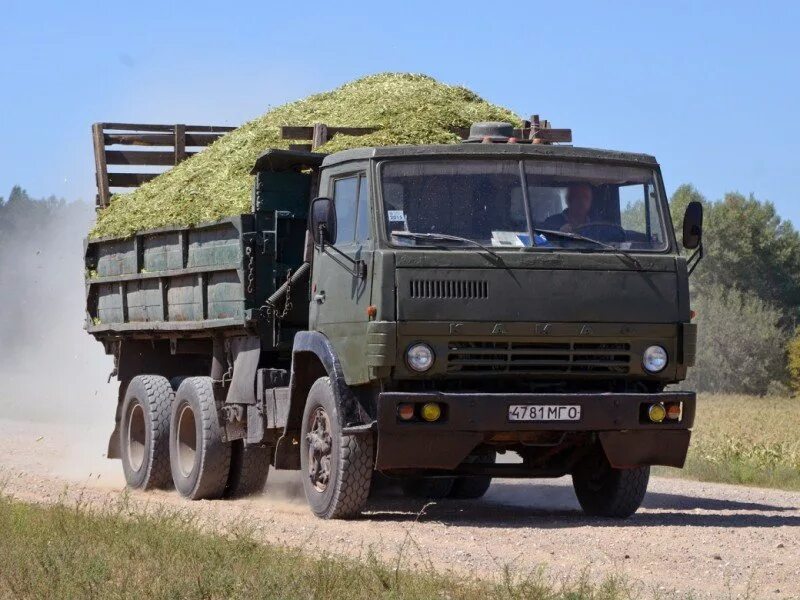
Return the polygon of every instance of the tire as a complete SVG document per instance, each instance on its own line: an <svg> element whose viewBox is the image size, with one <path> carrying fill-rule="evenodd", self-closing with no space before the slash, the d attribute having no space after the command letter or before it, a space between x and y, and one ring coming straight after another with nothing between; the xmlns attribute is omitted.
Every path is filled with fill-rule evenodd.
<svg viewBox="0 0 800 600"><path fill-rule="evenodd" d="M313 514L324 519L347 519L359 515L368 498L373 470L373 439L371 435L344 435L341 430L338 407L329 377L321 377L313 384L309 392L304 411L301 432L301 471L305 495Z"/></svg>
<svg viewBox="0 0 800 600"><path fill-rule="evenodd" d="M614 469L608 462L602 450L598 449L597 454L581 462L572 474L573 486L579 502L585 514L592 516L616 518L626 518L634 514L640 506L645 496L649 480L650 466L625 469Z"/></svg>
<svg viewBox="0 0 800 600"><path fill-rule="evenodd" d="M170 454L170 462L172 475L175 486L181 495L192 500L221 498L227 486L231 462L231 445L222 441L222 430L219 420L210 377L189 377L182 382L176 395L171 415Z"/></svg>
<svg viewBox="0 0 800 600"><path fill-rule="evenodd" d="M411 477L402 480L400 484L404 494L409 497L436 500L446 498L451 492L456 478L450 477Z"/></svg>
<svg viewBox="0 0 800 600"><path fill-rule="evenodd" d="M176 376L169 379L170 384L172 388L176 393L180 386L180 384L189 376Z"/></svg>
<svg viewBox="0 0 800 600"><path fill-rule="evenodd" d="M270 458L271 448L253 445L245 446L242 440L237 440L231 443L231 462L224 498L242 498L248 496L260 494L264 489L268 476L270 465Z"/></svg>
<svg viewBox="0 0 800 600"><path fill-rule="evenodd" d="M491 485L492 477L487 475L467 476L456 477L450 490L449 497L456 499L478 499L485 495ZM493 451L469 456L466 463L477 464L486 464L493 465L496 460L496 453Z"/></svg>
<svg viewBox="0 0 800 600"><path fill-rule="evenodd" d="M147 490L168 488L172 484L169 463L169 441L170 411L174 398L174 394L168 380L163 377L154 375L140 375L133 378L127 387L123 403L120 428L120 455L127 484L131 488Z"/></svg>

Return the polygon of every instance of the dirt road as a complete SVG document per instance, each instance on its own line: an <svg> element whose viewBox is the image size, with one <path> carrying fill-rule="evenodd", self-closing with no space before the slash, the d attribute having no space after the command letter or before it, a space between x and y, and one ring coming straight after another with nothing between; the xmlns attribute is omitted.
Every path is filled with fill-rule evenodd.
<svg viewBox="0 0 800 600"><path fill-rule="evenodd" d="M485 498L478 502L446 502L426 507L391 494L372 503L365 518L352 522L326 522L315 519L306 510L295 474L278 473L269 483L265 495L250 500L185 503L174 492L132 493L132 499L185 508L211 523L228 523L245 518L256 524L263 541L358 555L372 550L390 561L400 557L408 567L429 566L488 577L498 574L507 564L516 573L527 573L545 564L551 577L573 577L587 568L593 577L622 573L638 584L647 597L658 591L692 592L696 597L740 597L750 590L749 597L800 598L800 494L653 477L643 508L633 518L619 523L582 517L568 479L532 482L505 480L496 481ZM80 495L89 503L105 501L124 487L119 462L102 459L107 430L0 420L0 479L5 480L5 492L27 501L54 502L66 492L68 498Z"/></svg>

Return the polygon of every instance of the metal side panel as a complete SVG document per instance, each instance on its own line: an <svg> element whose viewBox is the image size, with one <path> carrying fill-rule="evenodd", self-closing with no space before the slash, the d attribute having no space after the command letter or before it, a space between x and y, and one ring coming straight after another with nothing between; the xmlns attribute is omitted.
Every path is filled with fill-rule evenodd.
<svg viewBox="0 0 800 600"><path fill-rule="evenodd" d="M203 275L197 274L171 277L167 293L168 319L173 322L192 321L202 321L204 317L204 311L202 281Z"/></svg>
<svg viewBox="0 0 800 600"><path fill-rule="evenodd" d="M241 230L232 222L224 222L217 226L188 231L188 248L187 267L230 266L235 267L241 264L243 257L242 253Z"/></svg>
<svg viewBox="0 0 800 600"><path fill-rule="evenodd" d="M137 259L135 239L125 239L123 240L112 240L98 245L97 250L97 261L96 270L99 277L113 276L127 274L135 274L137 271Z"/></svg>
<svg viewBox="0 0 800 600"><path fill-rule="evenodd" d="M182 269L184 265L183 239L184 233L180 231L165 232L142 236L143 256L143 267L146 272L166 271Z"/></svg>
<svg viewBox="0 0 800 600"><path fill-rule="evenodd" d="M98 335L111 332L184 331L247 326L247 311L258 305L255 285L257 265L252 260L256 252L253 244L254 214L245 215L193 227L169 228L142 232L129 239L105 239L88 241L86 250L87 290L87 330ZM259 260L270 260L274 255L260 255Z"/></svg>

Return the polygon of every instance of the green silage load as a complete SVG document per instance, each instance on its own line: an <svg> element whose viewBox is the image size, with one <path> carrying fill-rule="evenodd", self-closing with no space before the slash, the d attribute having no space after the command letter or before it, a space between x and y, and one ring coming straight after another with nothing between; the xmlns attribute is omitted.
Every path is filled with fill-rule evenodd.
<svg viewBox="0 0 800 600"><path fill-rule="evenodd" d="M354 147L414 144L457 143L458 137L449 130L453 127L467 127L475 121L505 121L520 125L520 118L509 110L489 103L464 87L446 85L428 76L412 74L388 73L364 77L333 90L280 106L221 137L205 150L128 194L114 195L109 206L100 212L90 237L129 236L139 230L178 225L191 225L244 213L250 210L252 178L250 172L257 157L268 148L287 148L290 142L280 138L280 127L284 125L303 126L324 123L330 127L351 127L378 126L380 130L364 136L336 135L317 151L328 153Z"/></svg>

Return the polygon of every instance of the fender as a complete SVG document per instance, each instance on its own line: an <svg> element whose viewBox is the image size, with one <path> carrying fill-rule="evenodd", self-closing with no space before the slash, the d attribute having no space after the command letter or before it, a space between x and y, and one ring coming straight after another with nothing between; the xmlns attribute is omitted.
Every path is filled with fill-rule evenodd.
<svg viewBox="0 0 800 600"><path fill-rule="evenodd" d="M302 331L295 335L293 347L293 356L289 387L290 407L287 429L299 427L308 391L319 376L327 375L331 380L339 411L339 422L343 428L368 423L372 420L362 407L356 396L346 382L339 358L329 339L323 334L317 331ZM317 358L326 372L310 379L309 375L314 375L314 369L303 369L311 355Z"/></svg>
<svg viewBox="0 0 800 600"><path fill-rule="evenodd" d="M346 383L339 358L329 339L323 334L317 331L300 331L294 337L289 387L289 411L283 434L277 444L274 460L275 467L281 469L299 469L299 446L297 442L307 395L314 382L320 377L330 377L337 405L339 425L355 433L371 433L371 425L373 420L362 407L356 396Z"/></svg>

